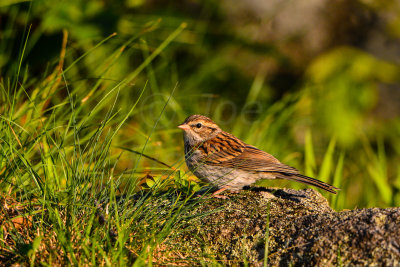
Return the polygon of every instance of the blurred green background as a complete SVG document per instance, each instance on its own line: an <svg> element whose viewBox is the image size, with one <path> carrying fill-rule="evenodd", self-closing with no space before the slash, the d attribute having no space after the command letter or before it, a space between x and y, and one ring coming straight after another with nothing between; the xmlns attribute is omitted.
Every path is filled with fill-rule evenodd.
<svg viewBox="0 0 400 267"><path fill-rule="evenodd" d="M400 206L400 64L400 4L396 1L256 1L150 1L136 0L114 1L99 0L93 1L74 0L62 1L36 0L32 1L0 0L0 75L2 91L13 93L13 88L23 88L24 93L18 94L18 107L42 94L49 100L39 108L38 117L27 117L14 111L10 113L9 99L2 94L0 113L32 134L38 130L31 121L45 121L52 109L63 105L70 95L74 100L83 120L86 114L91 114L93 124L101 122L110 110L116 111L112 118L120 122L133 106L144 88L144 92L137 105L113 140L110 159L118 158L115 172L140 168L158 168L160 164L142 156L137 164L139 154L129 152L126 148L141 152L184 171L182 133L175 127L191 114L204 114L214 119L224 130L229 131L245 141L271 153L285 163L295 167L307 175L313 176L342 188L337 197L329 196L332 205L337 209L379 206ZM57 84L49 88L48 84L56 81L52 75L59 65L65 71ZM305 188L299 184L285 182L268 182L266 186L286 186ZM102 101L104 97L117 90L118 94L113 101ZM4 175L5 159L0 174ZM92 115L92 109L101 103ZM65 123L60 115L60 125Z"/></svg>

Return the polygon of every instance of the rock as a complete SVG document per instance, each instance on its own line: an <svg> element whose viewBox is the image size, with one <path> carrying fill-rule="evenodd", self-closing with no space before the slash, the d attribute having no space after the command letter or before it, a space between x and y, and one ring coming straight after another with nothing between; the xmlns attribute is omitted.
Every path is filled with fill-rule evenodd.
<svg viewBox="0 0 400 267"><path fill-rule="evenodd" d="M189 264L196 262L204 264L222 263L224 265L237 265L245 263L257 266L263 266L266 254L270 266L303 265L385 265L394 266L400 264L400 208L379 209L379 208L350 210L339 212L332 210L324 197L312 189L303 190L281 189L260 189L243 191L237 194L227 193L230 198L226 200L213 198L200 202L198 206L185 215L189 218L193 215L193 219L182 222L177 232L164 241L159 252L171 254L178 261Z"/></svg>

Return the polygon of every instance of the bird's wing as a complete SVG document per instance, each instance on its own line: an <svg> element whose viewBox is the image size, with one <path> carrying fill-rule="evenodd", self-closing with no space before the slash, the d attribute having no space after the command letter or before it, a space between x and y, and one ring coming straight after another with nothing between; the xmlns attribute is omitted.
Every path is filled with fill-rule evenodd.
<svg viewBox="0 0 400 267"><path fill-rule="evenodd" d="M299 172L294 168L283 164L273 156L253 146L245 144L240 140L229 134L224 132L211 141L203 143L201 149L206 156L204 162L207 164L240 169L248 171L263 172L283 172L289 174L296 174Z"/></svg>
<svg viewBox="0 0 400 267"><path fill-rule="evenodd" d="M273 173L276 178L292 180L303 183L315 186L335 194L338 188L313 178L299 174L298 170L282 163L271 155L253 146L244 143L238 139L228 140L226 139L234 136L229 135L203 144L201 149L205 156L203 163L211 165L233 168L251 172L262 172Z"/></svg>
<svg viewBox="0 0 400 267"><path fill-rule="evenodd" d="M281 163L281 162L271 155L253 146L245 145L244 150L239 156L229 162L232 166L241 169L249 171L264 172L282 172L286 173L295 174L299 172L294 168Z"/></svg>
<svg viewBox="0 0 400 267"><path fill-rule="evenodd" d="M198 147L197 147L201 152L203 156L204 163L212 165L219 165L223 166L229 162L233 160L239 156L244 152L245 148L245 144L240 140L230 134L225 132L222 132L214 138L203 143Z"/></svg>

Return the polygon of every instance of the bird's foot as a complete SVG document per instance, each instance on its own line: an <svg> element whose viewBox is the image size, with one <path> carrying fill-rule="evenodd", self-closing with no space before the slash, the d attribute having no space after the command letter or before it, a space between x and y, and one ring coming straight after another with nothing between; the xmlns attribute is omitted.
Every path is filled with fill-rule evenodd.
<svg viewBox="0 0 400 267"><path fill-rule="evenodd" d="M229 197L224 195L214 194L213 193L212 197L222 199L229 199Z"/></svg>
<svg viewBox="0 0 400 267"><path fill-rule="evenodd" d="M223 187L219 189L212 194L212 197L223 199L229 199L229 197L222 195L219 194L221 193L227 189L226 187Z"/></svg>

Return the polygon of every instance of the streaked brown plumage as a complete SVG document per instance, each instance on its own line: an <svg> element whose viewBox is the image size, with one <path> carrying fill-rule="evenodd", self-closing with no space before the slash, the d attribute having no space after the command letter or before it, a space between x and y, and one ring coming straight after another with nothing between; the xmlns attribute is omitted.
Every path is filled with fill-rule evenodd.
<svg viewBox="0 0 400 267"><path fill-rule="evenodd" d="M314 186L335 194L338 188L310 177L301 174L294 168L283 164L273 156L255 147L245 143L231 134L223 131L210 119L201 115L191 115L178 127L184 130L184 137L185 157L188 168L199 178L220 188L217 192L220 192L226 189L233 191L237 191L241 189L245 186L250 185L261 179L285 179L292 180Z"/></svg>

